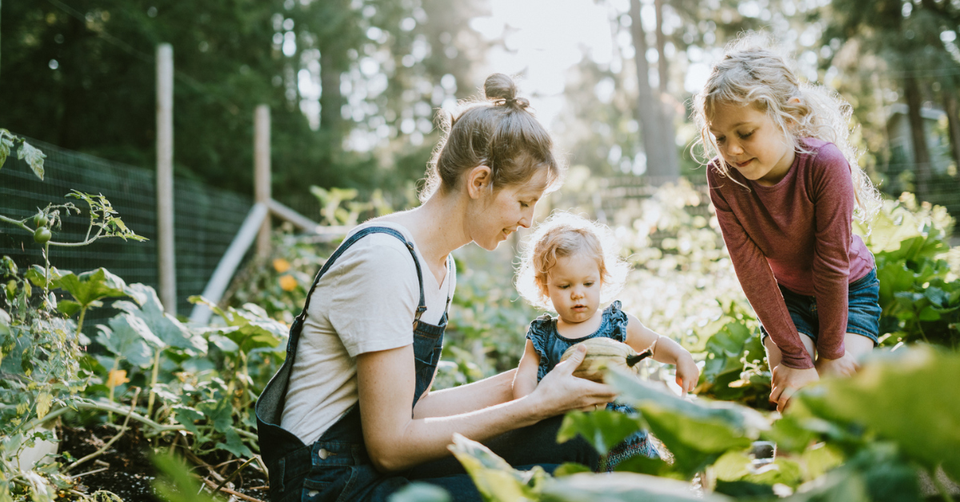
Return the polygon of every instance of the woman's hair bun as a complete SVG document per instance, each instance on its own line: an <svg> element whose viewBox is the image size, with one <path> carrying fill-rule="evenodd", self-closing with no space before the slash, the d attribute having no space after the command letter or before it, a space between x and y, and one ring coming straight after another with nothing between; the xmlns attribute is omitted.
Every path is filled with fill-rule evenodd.
<svg viewBox="0 0 960 502"><path fill-rule="evenodd" d="M520 109L526 109L529 105L529 101L524 98L517 98L517 88L512 78L502 73L494 73L488 77L484 83L483 89L486 99L508 106Z"/></svg>

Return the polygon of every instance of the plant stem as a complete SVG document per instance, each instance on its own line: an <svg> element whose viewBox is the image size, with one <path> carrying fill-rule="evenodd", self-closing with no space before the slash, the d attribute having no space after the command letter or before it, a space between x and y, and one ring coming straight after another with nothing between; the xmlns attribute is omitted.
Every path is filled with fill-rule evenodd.
<svg viewBox="0 0 960 502"><path fill-rule="evenodd" d="M46 301L46 297L49 295L50 281L50 271L49 248L49 241L43 245L43 256L45 261L44 274L45 272L44 291L44 301Z"/></svg>
<svg viewBox="0 0 960 502"><path fill-rule="evenodd" d="M22 220L18 220L10 218L0 214L0 221L8 223L15 226L32 233L34 230L29 228Z"/></svg>
<svg viewBox="0 0 960 502"><path fill-rule="evenodd" d="M153 389L157 382L161 350L158 347L155 351L154 361L150 386L146 416L152 416L152 410L155 398L155 394Z"/></svg>
<svg viewBox="0 0 960 502"><path fill-rule="evenodd" d="M127 413L124 421L119 432L99 449L97 451L79 459L65 468L63 472L68 472L78 466L100 455L104 452L126 432L129 420L135 408L141 389L137 387L132 401L130 409Z"/></svg>
<svg viewBox="0 0 960 502"><path fill-rule="evenodd" d="M945 502L955 502L950 494L949 490L937 474L937 469L932 469L930 476L934 484L943 498Z"/></svg>
<svg viewBox="0 0 960 502"><path fill-rule="evenodd" d="M229 482L240 473L242 469L252 462L256 457L251 457L238 468L229 476L222 480L213 491L213 495L216 495L217 492L221 491L225 484Z"/></svg>
<svg viewBox="0 0 960 502"><path fill-rule="evenodd" d="M79 339L81 332L85 316L85 313L88 307L82 305L80 315L78 319L78 323L77 330L75 334L76 338Z"/></svg>
<svg viewBox="0 0 960 502"><path fill-rule="evenodd" d="M112 406L114 402L114 390L116 385L110 385L112 376L118 369L119 365L119 357L115 359L112 369L108 373L109 400ZM112 412L108 412L108 421L112 423ZM83 313L84 311L83 309L81 312L81 320L80 324L82 324ZM79 335L79 328L78 330L78 337Z"/></svg>

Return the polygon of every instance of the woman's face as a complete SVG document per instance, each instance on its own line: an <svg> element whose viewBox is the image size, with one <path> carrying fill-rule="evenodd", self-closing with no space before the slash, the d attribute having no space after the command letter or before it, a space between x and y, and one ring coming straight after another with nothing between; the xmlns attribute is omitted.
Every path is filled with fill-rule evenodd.
<svg viewBox="0 0 960 502"><path fill-rule="evenodd" d="M478 210L474 213L473 224L470 230L470 237L481 247L487 250L493 250L512 233L520 227L529 228L532 222L535 206L544 193L546 182L546 172L539 171L530 180L523 184L511 185L493 191L477 202Z"/></svg>

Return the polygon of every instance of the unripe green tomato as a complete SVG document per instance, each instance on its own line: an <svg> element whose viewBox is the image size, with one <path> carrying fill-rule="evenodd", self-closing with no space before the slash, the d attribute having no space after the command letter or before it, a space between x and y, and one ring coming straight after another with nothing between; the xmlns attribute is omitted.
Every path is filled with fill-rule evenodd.
<svg viewBox="0 0 960 502"><path fill-rule="evenodd" d="M49 221L48 217L43 213L41 212L34 216L33 222L34 222L36 228L46 227Z"/></svg>
<svg viewBox="0 0 960 502"><path fill-rule="evenodd" d="M35 230L34 237L35 242L42 244L46 244L51 239L52 235L51 230L45 227L40 227Z"/></svg>

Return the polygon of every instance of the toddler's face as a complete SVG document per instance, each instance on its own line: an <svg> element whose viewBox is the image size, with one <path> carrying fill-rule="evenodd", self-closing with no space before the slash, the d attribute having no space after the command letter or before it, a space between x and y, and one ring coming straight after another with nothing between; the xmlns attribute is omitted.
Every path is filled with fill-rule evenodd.
<svg viewBox="0 0 960 502"><path fill-rule="evenodd" d="M580 323L591 318L599 307L600 295L602 280L598 263L596 258L580 253L565 257L559 257L555 265L547 273L547 292L555 309L563 321L572 324Z"/></svg>

